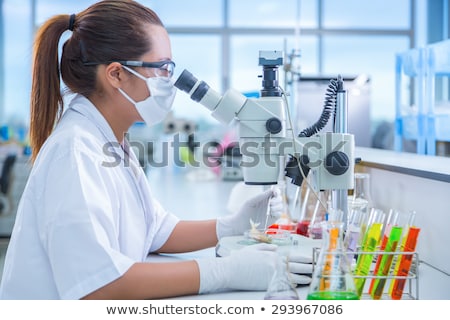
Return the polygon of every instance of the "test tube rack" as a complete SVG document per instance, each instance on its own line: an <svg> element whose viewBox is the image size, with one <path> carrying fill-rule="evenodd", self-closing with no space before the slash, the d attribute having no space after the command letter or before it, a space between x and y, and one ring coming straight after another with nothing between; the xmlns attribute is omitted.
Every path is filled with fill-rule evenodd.
<svg viewBox="0 0 450 320"><path fill-rule="evenodd" d="M361 300L371 300L372 298L367 289L372 279L386 279L386 284L382 295L380 299L383 300L392 300L388 292L391 282L397 280L402 280L406 281L402 296L402 300L419 300L419 279L418 275L419 265L419 261L418 252L393 251L395 252L375 251L368 252L357 250L359 251L348 252L344 252L344 254L350 254L356 256L364 254L369 254L373 256L371 269L368 275L354 275L354 269L355 263L352 263L353 278L363 278L367 280L365 286L364 290L361 296ZM385 276L375 275L374 270L377 258L381 255L394 255L389 273ZM412 263L407 275L403 276L393 274L397 259L399 259L405 255L412 255ZM312 262L313 266L313 273L319 254L321 248L314 247L313 250ZM329 252L326 254L338 254L334 252Z"/></svg>

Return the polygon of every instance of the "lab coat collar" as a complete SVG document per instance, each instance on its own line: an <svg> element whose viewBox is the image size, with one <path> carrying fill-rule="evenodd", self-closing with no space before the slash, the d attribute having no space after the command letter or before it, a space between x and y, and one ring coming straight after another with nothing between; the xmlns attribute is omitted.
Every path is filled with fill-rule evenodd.
<svg viewBox="0 0 450 320"><path fill-rule="evenodd" d="M82 95L78 94L70 101L69 108L81 114L86 117L94 123L99 129L105 137L108 142L117 142L117 139L114 134L110 126L106 120L103 116L93 104L90 100Z"/></svg>
<svg viewBox="0 0 450 320"><path fill-rule="evenodd" d="M110 151L112 147L122 159L129 156L134 157L130 154L129 149L130 149L128 141L127 142L125 138L122 146L118 141L114 134L112 129L109 124L104 117L94 105L91 101L84 96L80 94L76 94L69 104L69 109L79 113L84 116L93 123L94 123L105 138L105 142L110 144Z"/></svg>

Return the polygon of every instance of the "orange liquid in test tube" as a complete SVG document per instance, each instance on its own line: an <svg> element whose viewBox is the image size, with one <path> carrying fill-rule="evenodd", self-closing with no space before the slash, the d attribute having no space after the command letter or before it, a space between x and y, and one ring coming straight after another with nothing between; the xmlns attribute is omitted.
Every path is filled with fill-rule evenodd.
<svg viewBox="0 0 450 320"><path fill-rule="evenodd" d="M407 235L404 247L402 251L405 252L414 252L416 246L420 228L414 227L410 227ZM399 257L399 265L398 270L395 275L398 276L408 276L409 272L412 263L413 255L411 254L404 254ZM391 297L393 300L397 300L401 299L406 281L406 279L395 279L392 284L391 291Z"/></svg>
<svg viewBox="0 0 450 320"><path fill-rule="evenodd" d="M324 267L323 274L325 277L323 277L320 284L320 290L323 291L328 290L330 286L329 280L326 277L327 276L331 275L335 258L333 251L336 250L337 246L338 239L339 233L339 229L337 228L332 228L330 231L330 236L329 249L331 253L327 255Z"/></svg>

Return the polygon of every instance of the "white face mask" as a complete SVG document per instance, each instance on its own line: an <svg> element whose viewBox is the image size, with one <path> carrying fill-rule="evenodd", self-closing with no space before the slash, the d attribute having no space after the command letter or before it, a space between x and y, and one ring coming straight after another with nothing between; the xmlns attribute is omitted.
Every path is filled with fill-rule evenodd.
<svg viewBox="0 0 450 320"><path fill-rule="evenodd" d="M147 125L151 126L164 120L165 118L171 110L176 93L176 88L170 78L164 77L156 77L146 78L137 72L125 66L122 66L127 70L139 78L145 81L150 92L150 96L142 101L136 102L120 88L118 89L121 94L134 105L140 115Z"/></svg>

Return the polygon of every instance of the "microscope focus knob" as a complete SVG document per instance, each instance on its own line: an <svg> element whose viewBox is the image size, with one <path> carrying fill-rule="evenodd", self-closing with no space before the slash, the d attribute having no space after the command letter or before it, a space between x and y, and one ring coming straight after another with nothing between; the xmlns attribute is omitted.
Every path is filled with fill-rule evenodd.
<svg viewBox="0 0 450 320"><path fill-rule="evenodd" d="M277 134L277 133L281 132L282 128L282 124L280 120L278 118L274 117L269 119L266 121L266 127L267 131L273 134Z"/></svg>
<svg viewBox="0 0 450 320"><path fill-rule="evenodd" d="M348 157L344 152L338 151L333 151L326 156L325 163L324 165L328 172L332 174L333 175L341 175L345 173L348 169L350 165L350 162Z"/></svg>

